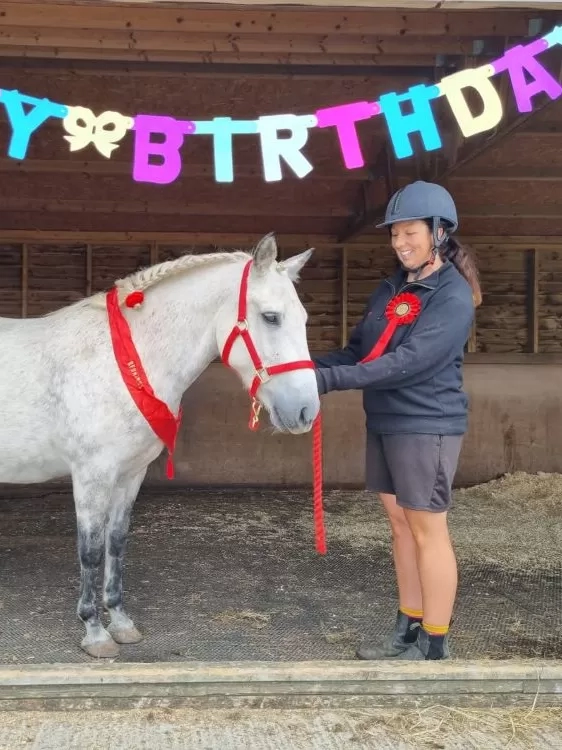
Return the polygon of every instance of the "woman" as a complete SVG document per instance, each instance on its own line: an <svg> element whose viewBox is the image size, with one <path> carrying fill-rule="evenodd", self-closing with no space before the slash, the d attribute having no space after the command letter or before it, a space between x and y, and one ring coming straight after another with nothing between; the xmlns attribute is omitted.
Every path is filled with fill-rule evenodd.
<svg viewBox="0 0 562 750"><path fill-rule="evenodd" d="M400 269L392 278L383 281L371 296L362 319L355 328L345 349L315 359L318 387L321 394L336 390L362 389L367 431L366 488L378 493L390 522L400 607L393 632L380 648L364 643L356 653L361 659L444 659L449 657L448 634L457 587L457 566L448 531L447 516L463 436L467 428L467 398L462 389L462 366L465 346L481 296L477 270L471 258L452 236L458 225L457 212L452 197L442 186L417 180L394 194L388 205L384 222L377 227L388 227ZM389 301L402 292L413 293L422 308L412 322L398 326L382 355L364 362L388 324L385 312Z"/></svg>

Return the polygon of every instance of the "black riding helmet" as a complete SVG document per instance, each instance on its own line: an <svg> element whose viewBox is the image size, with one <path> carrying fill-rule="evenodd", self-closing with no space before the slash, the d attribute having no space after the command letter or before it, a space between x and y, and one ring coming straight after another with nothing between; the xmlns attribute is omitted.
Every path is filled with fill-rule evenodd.
<svg viewBox="0 0 562 750"><path fill-rule="evenodd" d="M458 226L458 219L456 207L452 197L448 191L440 185L419 180L414 182L395 192L388 203L384 221L376 226L378 228L389 227L399 221L425 220L431 222L434 247L431 258L415 270L417 276L426 265L433 263L439 248L446 240L448 234L454 232ZM445 227L445 232L442 238L437 237L439 227Z"/></svg>

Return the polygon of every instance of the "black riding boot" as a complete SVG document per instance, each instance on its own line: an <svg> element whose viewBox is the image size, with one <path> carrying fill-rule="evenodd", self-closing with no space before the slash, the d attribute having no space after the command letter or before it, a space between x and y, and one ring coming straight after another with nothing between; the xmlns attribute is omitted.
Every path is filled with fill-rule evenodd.
<svg viewBox="0 0 562 750"><path fill-rule="evenodd" d="M367 643L362 645L357 649L356 654L357 658L364 660L375 660L396 658L416 643L422 620L410 617L398 610L394 631L380 646Z"/></svg>
<svg viewBox="0 0 562 750"><path fill-rule="evenodd" d="M397 660L441 660L448 659L450 655L448 640L448 635L443 635L433 636L427 633L423 628L419 628L417 641L397 656Z"/></svg>

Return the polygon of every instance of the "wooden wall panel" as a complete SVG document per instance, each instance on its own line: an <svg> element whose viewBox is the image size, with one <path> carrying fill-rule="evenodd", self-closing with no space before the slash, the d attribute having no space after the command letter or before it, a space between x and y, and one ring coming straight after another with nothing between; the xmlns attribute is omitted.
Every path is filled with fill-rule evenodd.
<svg viewBox="0 0 562 750"><path fill-rule="evenodd" d="M167 70L164 75L152 74L136 75L132 72L84 70L69 65L54 74L48 67L42 70L26 68L24 60L20 67L4 67L2 75L2 86L6 89L18 89L31 96L44 97L69 105L86 106L97 112L110 110L133 116L139 113L162 113L178 118L206 119L210 117L228 115L235 119L252 119L257 116L293 112L297 114L313 112L319 108L356 101L371 100L388 91L405 91L409 86L420 83L419 73L410 71L393 76L377 74L375 66L371 75L322 78L320 82L317 76L246 76L233 69L232 73L197 76L192 73L175 73ZM360 132L384 131L384 123L377 121L372 125L358 124Z"/></svg>
<svg viewBox="0 0 562 750"><path fill-rule="evenodd" d="M11 132L4 108L0 107L0 218L0 229L17 229L111 231L247 232L251 230L341 235L350 218L364 207L359 177L363 179L389 137L382 117L356 124L366 169L350 170L345 168L334 128L312 130L303 151L314 169L304 180L297 179L283 161L283 181L269 184L263 179L260 140L255 136L237 136L234 140L235 183L215 184L211 137L186 138L181 154L185 172L171 185L138 184L132 180L133 134L129 132L108 161L92 145L71 153L60 122L51 119L31 137L27 158L21 164L5 156ZM159 112L199 119L226 114L243 118L286 111L301 113L321 107L377 97L382 92L407 89L409 82L419 83L419 77L354 75L318 79L310 76L256 76L227 74L202 77L178 72L168 75L75 68L71 64L54 74L50 68L29 69L23 64L5 68L2 86L79 105L86 104L98 112L111 108L123 112ZM469 235L562 235L562 197L559 187L561 161L560 103L555 101L542 116L536 116L525 126L458 171L450 186L458 204L462 232ZM403 159L392 166L401 181L415 179L416 159ZM380 243L380 232L367 227L365 235ZM387 196L370 195L367 204L377 205Z"/></svg>
<svg viewBox="0 0 562 750"><path fill-rule="evenodd" d="M134 246L90 244L91 270L89 274L87 244L73 246L63 245L29 245L28 316L41 315L85 297L89 275L92 292L108 289L116 279L150 264L151 256L151 244ZM340 344L340 252L336 249L328 249L315 254L303 272L298 292L309 313L309 343L314 350L332 348ZM22 245L0 245L0 314L9 317L21 317L22 281ZM176 257L186 252L211 252L215 246L163 246L156 247L156 256L160 261ZM297 250L285 249L283 254L290 255Z"/></svg>
<svg viewBox="0 0 562 750"><path fill-rule="evenodd" d="M88 210L88 205L102 204L102 213L111 210L105 207L109 201L127 213L150 212L152 205L162 216L162 222L166 221L165 217L177 213L212 215L207 207L219 206L223 200L230 207L235 206L237 213L249 215L255 214L278 215L306 215L302 207L310 206L310 215L326 215L326 206L337 206L340 199L351 204L357 190L356 182L340 184L335 180L315 183L313 201L310 195L311 187L309 183L295 178L289 179L290 190L284 181L263 184L260 200L256 205L256 186L250 179L243 179L227 185L215 183L211 178L197 180L181 178L168 185L157 185L137 182L121 176L97 175L90 179L82 174L55 174L44 173L40 175L21 172L12 174L9 179L0 183L0 201L6 205L20 195L29 207L36 206L36 201L64 203L70 202L70 209L77 200L82 210ZM347 210L344 206L338 211L332 210L332 215L346 216ZM193 210L193 204L199 208Z"/></svg>
<svg viewBox="0 0 562 750"><path fill-rule="evenodd" d="M21 316L22 306L22 245L0 244L0 316L9 317L17 317Z"/></svg>
<svg viewBox="0 0 562 750"><path fill-rule="evenodd" d="M562 239L559 250L541 253L539 257L538 290L539 342L539 351L547 353L562 353Z"/></svg>
<svg viewBox="0 0 562 750"><path fill-rule="evenodd" d="M473 251L479 269L484 298L483 304L476 313L476 351L484 353L525 353L528 340L526 270L526 256L523 252L502 250L502 244L500 239L497 244L481 247ZM395 269L392 253L385 247L375 247L371 250L353 249L348 250L348 335L361 316L369 296L381 279Z"/></svg>
<svg viewBox="0 0 562 750"><path fill-rule="evenodd" d="M365 306L376 285L385 277L393 273L396 268L393 252L389 247L378 246L368 251L353 248L348 250L348 310L347 329L348 335L363 315Z"/></svg>
<svg viewBox="0 0 562 750"><path fill-rule="evenodd" d="M309 346L314 350L323 350L338 346L340 333L340 250L335 248L317 251L303 270L297 291L309 314L308 331ZM223 243L218 247L211 245L188 246L184 245L159 245L157 258L161 261L175 258L186 252L200 253L211 252L217 249L224 250L251 250L250 246L232 245ZM303 247L297 248L279 245L279 258L289 257L307 248Z"/></svg>
<svg viewBox="0 0 562 750"><path fill-rule="evenodd" d="M86 258L85 245L63 246L36 244L28 244L28 299L27 312L29 317L45 314L82 298L85 293L86 267Z"/></svg>
<svg viewBox="0 0 562 750"><path fill-rule="evenodd" d="M497 244L478 248L474 254L479 270L483 296L483 303L476 313L476 351L494 353L522 353L526 351L528 339L527 314L526 261L525 253L503 251L500 239Z"/></svg>
<svg viewBox="0 0 562 750"><path fill-rule="evenodd" d="M308 333L309 347L314 351L325 351L339 346L341 335L340 328L341 312L340 307L341 285L341 252L338 247L315 252L307 265L303 269L297 289L300 298L307 310L309 316L308 323Z"/></svg>
<svg viewBox="0 0 562 750"><path fill-rule="evenodd" d="M219 249L211 245L186 245L156 245L155 256L156 254L156 262L162 262L175 259L186 253L201 254L212 252ZM228 248L219 248L222 250L228 250ZM247 249L245 248L237 248L240 249Z"/></svg>
<svg viewBox="0 0 562 750"><path fill-rule="evenodd" d="M113 281L156 260L166 260L187 252L209 252L217 248L212 244L156 244L150 241L126 244L48 243L0 244L0 315L8 317L29 316L41 315L83 297L89 289L93 292L109 288ZM314 255L303 271L298 293L309 313L308 334L311 351L324 351L340 347L343 333L346 338L363 313L366 301L380 280L395 270L394 258L389 248L382 244L346 248L347 268L343 268L343 246L324 244ZM531 247L508 248L509 239L500 239L474 248L480 273L484 300L476 315L475 351L484 354L521 354L528 352L534 328L529 318ZM537 298L538 320L538 353L551 354L562 353L562 240L559 250L537 249ZM284 246L280 239L280 257L286 257L306 248L305 242L300 246ZM221 242L221 249L249 249L249 243ZM27 256L27 267L22 261Z"/></svg>
<svg viewBox="0 0 562 750"><path fill-rule="evenodd" d="M21 210L11 210L4 213L0 204L0 232L14 230L27 231L30 227L45 232L75 231L78 225L83 232L138 232L159 233L164 232L238 234L265 234L273 230L279 234L307 234L329 236L335 236L341 229L342 217L287 217L279 216L274 219L265 215L219 215L214 216L178 215L165 215L146 213L94 213L87 210L70 213L60 214L26 208L22 199ZM560 231L562 235L562 218ZM7 220L2 224L3 217Z"/></svg>
<svg viewBox="0 0 562 750"><path fill-rule="evenodd" d="M92 245L92 292L107 290L114 281L125 276L134 271L150 264L150 246L126 247Z"/></svg>

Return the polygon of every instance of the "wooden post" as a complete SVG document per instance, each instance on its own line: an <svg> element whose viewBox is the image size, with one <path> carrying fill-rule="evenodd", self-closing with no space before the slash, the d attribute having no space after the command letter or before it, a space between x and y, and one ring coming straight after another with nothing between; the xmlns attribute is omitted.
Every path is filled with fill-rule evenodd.
<svg viewBox="0 0 562 750"><path fill-rule="evenodd" d="M26 319L28 311L28 283L29 257L28 246L25 242L22 246L21 257L21 317Z"/></svg>
<svg viewBox="0 0 562 750"><path fill-rule="evenodd" d="M341 330L340 332L341 346L345 347L348 335L348 251L347 246L343 245L341 252L341 276L340 299L340 318Z"/></svg>
<svg viewBox="0 0 562 750"><path fill-rule="evenodd" d="M527 251L527 264L526 275L527 297L527 328L528 332L527 351L530 353L539 353L539 330L538 297L539 267L540 260L538 251L534 248Z"/></svg>
<svg viewBox="0 0 562 750"><path fill-rule="evenodd" d="M467 344L467 353L473 353L477 352L477 339L476 318L473 322Z"/></svg>
<svg viewBox="0 0 562 750"><path fill-rule="evenodd" d="M150 245L150 265L154 265L158 262L159 250L158 246L156 242L152 242Z"/></svg>
<svg viewBox="0 0 562 750"><path fill-rule="evenodd" d="M90 296L92 293L92 283L93 269L92 248L91 244L87 244L86 247L86 296Z"/></svg>

